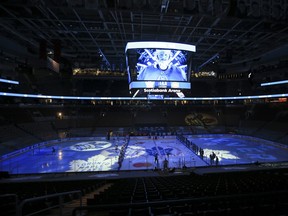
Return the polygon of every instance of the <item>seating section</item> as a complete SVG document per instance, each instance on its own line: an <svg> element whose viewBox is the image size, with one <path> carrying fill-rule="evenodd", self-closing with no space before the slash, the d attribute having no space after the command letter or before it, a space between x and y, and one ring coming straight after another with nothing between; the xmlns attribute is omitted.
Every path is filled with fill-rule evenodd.
<svg viewBox="0 0 288 216"><path fill-rule="evenodd" d="M0 132L1 142L0 151L1 155L3 155L17 150L28 146L32 143L36 143L40 141L36 137L32 136L21 129L14 124L15 125L9 125L0 127Z"/></svg>
<svg viewBox="0 0 288 216"><path fill-rule="evenodd" d="M15 215L16 211L15 206L19 206L20 203L25 200L30 198L34 198L48 195L60 193L80 190L83 196L86 194L96 190L105 184L105 181L101 180L97 181L86 180L82 180L66 181L67 180L57 181L54 180L50 181L32 181L34 180L28 182L24 181L23 182L3 183L0 184L0 197L1 205L0 205L2 213L8 213L6 215ZM57 205L59 202L59 197L55 197L51 198L47 198L43 200L38 200L34 202L28 203L24 206L23 211L23 215L26 215L36 211L45 209L51 206ZM69 194L63 197L63 202L68 202L80 197L76 197L76 195Z"/></svg>
<svg viewBox="0 0 288 216"><path fill-rule="evenodd" d="M152 215L222 215L230 216L239 215L269 215L278 216L287 215L288 203L288 168L278 168L270 169L266 168L261 170L206 173L200 175L193 172L188 172L141 177L134 177L129 173L129 177L125 177L101 180L57 180L56 178L52 180L9 181L0 183L0 191L1 209L5 210L6 215L12 215L16 205L15 204L29 198L77 190L81 191L83 195L89 193L91 198L85 198L87 205L84 209L87 215ZM59 198L49 198L42 201L38 201L25 206L23 210L24 214L30 214L36 210L40 210L57 204ZM68 195L63 198L66 201L71 201L77 197ZM14 196L7 197L7 194L16 194L18 201L17 203ZM75 207L75 215L79 215L78 207ZM102 189L96 193L94 192L101 187Z"/></svg>
<svg viewBox="0 0 288 216"><path fill-rule="evenodd" d="M147 135L194 134L235 133L262 138L284 144L288 144L288 131L286 125L288 118L287 103L280 103L275 107L268 104L248 104L245 106L222 106L206 107L192 106L188 107L181 104L167 104L168 108L163 109L155 107L146 107L140 103L136 101L112 101L100 101L99 104L95 104L87 107L54 107L18 107L18 109L14 107L1 107L0 117L1 133L1 146L8 146L0 149L1 154L8 153L10 146L25 147L43 141L54 139L58 139L64 131L70 137L94 136L105 135L110 130L116 131L116 128L125 128L125 135L131 131L135 135ZM56 115L61 111L63 116L60 118ZM131 111L131 106L136 108ZM16 149L11 148L10 152Z"/></svg>
<svg viewBox="0 0 288 216"><path fill-rule="evenodd" d="M288 207L288 188L287 169L270 171L255 171L207 174L201 175L194 174L157 177L151 177L133 178L117 180L112 181L112 186L94 197L86 200L88 205L91 212L96 213L98 208L102 210L106 208L110 215L250 215L254 214L273 215L286 215Z"/></svg>

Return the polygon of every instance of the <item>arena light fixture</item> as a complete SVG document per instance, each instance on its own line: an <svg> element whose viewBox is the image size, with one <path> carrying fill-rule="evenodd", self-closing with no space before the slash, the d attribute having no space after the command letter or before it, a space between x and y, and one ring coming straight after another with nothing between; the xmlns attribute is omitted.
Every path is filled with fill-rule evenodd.
<svg viewBox="0 0 288 216"><path fill-rule="evenodd" d="M282 81L278 81L263 83L261 83L261 86L268 86L272 85L287 84L288 82L288 80L280 80Z"/></svg>
<svg viewBox="0 0 288 216"><path fill-rule="evenodd" d="M17 81L5 79L0 78L0 82L12 84L14 84L18 85L20 83Z"/></svg>
<svg viewBox="0 0 288 216"><path fill-rule="evenodd" d="M149 98L145 97L93 97L71 96L42 95L30 94L11 93L7 92L0 92L0 96L29 98L48 99L72 100L146 100ZM240 96L218 97L188 97L184 98L172 97L160 99L158 98L154 98L154 100L178 100L195 101L199 101L206 100L204 101L225 100L237 100L256 99L275 98L279 98L288 97L288 93L285 93L281 94L260 95L248 96Z"/></svg>
<svg viewBox="0 0 288 216"><path fill-rule="evenodd" d="M169 42L153 41L139 41L135 42L128 42L125 49L125 52L130 49L145 49L150 48L167 49L183 50L185 51L196 52L196 46L194 45L178 43Z"/></svg>

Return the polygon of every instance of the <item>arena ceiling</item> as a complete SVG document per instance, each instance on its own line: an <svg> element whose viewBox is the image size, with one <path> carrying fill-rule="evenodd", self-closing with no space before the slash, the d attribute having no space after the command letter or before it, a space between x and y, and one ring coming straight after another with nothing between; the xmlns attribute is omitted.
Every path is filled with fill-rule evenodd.
<svg viewBox="0 0 288 216"><path fill-rule="evenodd" d="M3 0L0 5L0 47L2 56L14 56L15 60L23 58L29 62L29 55L39 56L40 44L44 42L48 52L54 50L55 44L61 48L61 57L69 62L74 66L87 67L99 67L124 70L125 66L125 46L128 41L163 41L185 43L196 45L197 51L193 59L194 68L217 61L222 64L230 64L257 61L267 55L273 50L278 49L280 54L287 55L288 34L287 9L288 3L281 1L247 0L241 6L242 1L222 0L218 1L200 0L111 0L52 0L48 1L40 0ZM240 10L242 6L245 8L243 14ZM23 46L25 49L28 53L23 53ZM12 46L7 41L13 41Z"/></svg>

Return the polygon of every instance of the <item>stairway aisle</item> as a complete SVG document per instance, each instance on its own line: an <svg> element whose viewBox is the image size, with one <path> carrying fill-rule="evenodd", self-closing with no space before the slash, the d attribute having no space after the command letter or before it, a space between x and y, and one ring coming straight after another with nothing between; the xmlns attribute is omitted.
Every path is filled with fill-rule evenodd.
<svg viewBox="0 0 288 216"><path fill-rule="evenodd" d="M48 214L45 214L45 216L58 216L56 215L63 216L71 216L73 212L74 209L81 206L80 199L75 199L77 200L72 200L71 202L67 203L62 206L62 213L60 208L55 208L51 210ZM111 187L112 183L108 183L106 184L92 192L88 193L83 196L82 197L82 206L87 206L87 199L90 198L94 198L94 195L96 195ZM76 216L82 216L87 215L86 212L81 212L83 213Z"/></svg>

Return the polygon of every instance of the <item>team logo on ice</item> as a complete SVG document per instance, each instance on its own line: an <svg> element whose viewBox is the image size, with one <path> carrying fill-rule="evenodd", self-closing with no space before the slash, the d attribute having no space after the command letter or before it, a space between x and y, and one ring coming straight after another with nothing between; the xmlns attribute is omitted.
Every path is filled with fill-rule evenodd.
<svg viewBox="0 0 288 216"><path fill-rule="evenodd" d="M104 149L109 148L112 144L110 142L102 141L87 141L83 142L80 142L75 144L70 147L71 150L78 151L95 151Z"/></svg>

